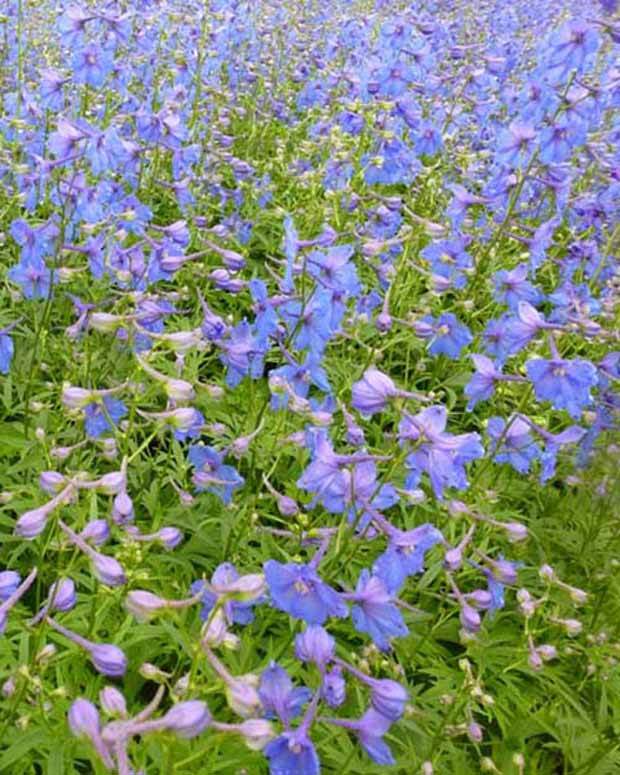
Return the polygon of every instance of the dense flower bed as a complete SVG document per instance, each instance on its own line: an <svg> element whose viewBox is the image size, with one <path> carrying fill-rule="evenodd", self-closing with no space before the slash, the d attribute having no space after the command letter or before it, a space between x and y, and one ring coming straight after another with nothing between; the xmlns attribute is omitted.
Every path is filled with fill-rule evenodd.
<svg viewBox="0 0 620 775"><path fill-rule="evenodd" d="M270 772L277 775L328 772L374 772L397 763L399 772L497 771L492 740L509 737L511 714L485 686L513 669L530 678L569 656L584 627L577 610L589 597L527 523L548 494L593 481L601 498L620 406L618 324L620 225L620 19L615 2L427 2L178 0L60 3L8 0L1 19L0 226L4 231L0 366L3 398L2 567L0 582L5 751L0 770L14 772ZM508 745L504 772L526 772L522 738ZM488 668L487 651L507 649L508 667ZM57 747L45 727L61 721L68 733ZM457 663L460 687L441 677L441 666ZM445 739L456 741L447 765Z"/></svg>

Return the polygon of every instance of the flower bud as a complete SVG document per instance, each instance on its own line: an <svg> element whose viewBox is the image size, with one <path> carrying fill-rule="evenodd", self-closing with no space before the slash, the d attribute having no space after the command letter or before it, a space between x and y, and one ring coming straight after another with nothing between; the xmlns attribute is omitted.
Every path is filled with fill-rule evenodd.
<svg viewBox="0 0 620 775"><path fill-rule="evenodd" d="M504 523L504 528L508 534L509 541L516 543L527 539L528 535L527 527L517 522Z"/></svg>
<svg viewBox="0 0 620 775"><path fill-rule="evenodd" d="M92 559L93 572L100 582L110 587L121 586L125 584L127 579L123 568L115 558L97 552L93 552Z"/></svg>
<svg viewBox="0 0 620 775"><path fill-rule="evenodd" d="M261 702L256 688L259 683L259 677L254 674L248 674L246 675L237 677L233 680L228 682L226 689L226 694L228 703L232 710L240 716L244 718L248 718L256 715L260 712L261 706Z"/></svg>
<svg viewBox="0 0 620 775"><path fill-rule="evenodd" d="M471 722L467 728L467 735L472 742L477 743L481 742L483 738L483 731L480 725L475 722Z"/></svg>
<svg viewBox="0 0 620 775"><path fill-rule="evenodd" d="M481 622L480 614L471 606L465 603L465 604L461 606L460 619L462 625L466 632L475 633L480 630Z"/></svg>
<svg viewBox="0 0 620 775"><path fill-rule="evenodd" d="M105 713L109 716L113 717L126 718L128 714L125 699L122 693L116 687L108 686L101 690L99 697L100 704Z"/></svg>
<svg viewBox="0 0 620 775"><path fill-rule="evenodd" d="M71 409L82 408L93 402L95 395L92 390L89 390L82 388L65 384L62 391L61 400L66 407Z"/></svg>
<svg viewBox="0 0 620 775"><path fill-rule="evenodd" d="M16 590L20 583L21 579L19 574L13 571L0 572L0 601L3 601L10 597Z"/></svg>
<svg viewBox="0 0 620 775"><path fill-rule="evenodd" d="M127 660L125 655L121 649L111 644L93 644L89 650L92 662L96 670L102 674L111 677L121 677L125 674L127 667Z"/></svg>
<svg viewBox="0 0 620 775"><path fill-rule="evenodd" d="M125 602L125 606L129 612L140 622L144 622L166 609L167 601L160 597L147 591L141 590L132 590L127 596Z"/></svg>
<svg viewBox="0 0 620 775"><path fill-rule="evenodd" d="M166 379L164 383L164 388L168 396L175 401L192 401L195 397L195 393L194 389L190 383L184 380L178 379Z"/></svg>
<svg viewBox="0 0 620 775"><path fill-rule="evenodd" d="M371 704L381 715L393 721L396 721L401 718L404 712L405 706L409 698L409 692L399 683L389 679L383 679L379 680L374 680L371 684Z"/></svg>
<svg viewBox="0 0 620 775"><path fill-rule="evenodd" d="M66 486L67 481L65 476L57 472L51 471L45 471L40 474L39 479L39 486L46 492L51 495L58 493L62 488Z"/></svg>
<svg viewBox="0 0 620 775"><path fill-rule="evenodd" d="M91 739L100 735L100 723L99 714L95 706L87 700L83 699L78 699L72 703L68 713L68 721L70 729L73 735L77 737L87 737Z"/></svg>
<svg viewBox="0 0 620 775"><path fill-rule="evenodd" d="M335 652L335 643L334 639L323 627L316 625L307 626L304 631L296 636L295 643L295 651L297 658L304 662L313 662L320 668L324 668L326 664L334 658Z"/></svg>
<svg viewBox="0 0 620 775"><path fill-rule="evenodd" d="M342 670L338 665L324 674L321 689L321 696L327 702L330 707L339 707L346 700L346 683L342 674Z"/></svg>
<svg viewBox="0 0 620 775"><path fill-rule="evenodd" d="M177 527L163 527L156 534L158 539L166 549L173 549L181 543L183 539L183 534Z"/></svg>
<svg viewBox="0 0 620 775"><path fill-rule="evenodd" d="M50 609L56 611L69 611L75 606L76 600L75 585L71 579L62 579L53 583L50 588L48 597Z"/></svg>
<svg viewBox="0 0 620 775"><path fill-rule="evenodd" d="M27 540L31 540L37 537L45 528L51 510L45 505L38 508L27 511L22 514L15 524L14 533L19 536Z"/></svg>
<svg viewBox="0 0 620 775"><path fill-rule="evenodd" d="M203 732L209 725L211 721L211 715L207 706L205 703L197 700L191 700L179 703L171 708L163 717L166 727L180 737L187 739L194 738Z"/></svg>
<svg viewBox="0 0 620 775"><path fill-rule="evenodd" d="M237 730L244 739L245 743L251 750L258 751L263 749L275 736L275 731L273 725L268 721L264 719L249 719L244 721L237 726Z"/></svg>
<svg viewBox="0 0 620 775"><path fill-rule="evenodd" d="M167 679L171 677L171 674L163 671L151 663L145 662L139 667L139 672L145 679L159 683L163 683Z"/></svg>
<svg viewBox="0 0 620 775"><path fill-rule="evenodd" d="M115 523L121 525L133 520L134 516L133 501L124 489L116 495L113 501L113 506L111 516Z"/></svg>
<svg viewBox="0 0 620 775"><path fill-rule="evenodd" d="M102 476L97 482L97 487L102 494L111 495L117 495L125 490L127 482L126 479L126 475L124 471L116 471Z"/></svg>
<svg viewBox="0 0 620 775"><path fill-rule="evenodd" d="M79 534L82 539L98 546L106 542L110 536L110 529L106 520L102 519L89 521L84 528Z"/></svg>

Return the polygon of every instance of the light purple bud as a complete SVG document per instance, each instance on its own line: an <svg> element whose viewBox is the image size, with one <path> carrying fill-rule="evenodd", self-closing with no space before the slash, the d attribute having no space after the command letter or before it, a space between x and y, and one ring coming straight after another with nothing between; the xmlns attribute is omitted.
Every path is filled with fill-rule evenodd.
<svg viewBox="0 0 620 775"><path fill-rule="evenodd" d="M462 626L467 632L474 633L479 632L481 625L481 619L479 613L471 606L465 603L461 606L460 619Z"/></svg>
<svg viewBox="0 0 620 775"><path fill-rule="evenodd" d="M389 399L397 395L399 391L391 379L376 368L368 368L361 380L352 385L352 406L364 415L369 416L384 410Z"/></svg>
<svg viewBox="0 0 620 775"><path fill-rule="evenodd" d="M158 540L161 542L166 549L173 549L181 543L183 539L183 534L181 530L175 527L165 527L160 529L157 533Z"/></svg>
<svg viewBox="0 0 620 775"><path fill-rule="evenodd" d="M386 333L392 328L393 322L392 318L387 312L383 312L377 316L375 323L377 330L381 333Z"/></svg>
<svg viewBox="0 0 620 775"><path fill-rule="evenodd" d="M108 686L101 690L99 697L100 704L106 714L113 717L127 718L127 711L126 702L122 693L116 687Z"/></svg>
<svg viewBox="0 0 620 775"><path fill-rule="evenodd" d="M59 611L63 612L71 610L75 606L76 600L76 595L74 582L70 579L62 579L53 583L50 588L48 596L49 603L51 610Z"/></svg>
<svg viewBox="0 0 620 775"><path fill-rule="evenodd" d="M14 533L23 538L29 540L36 538L45 528L50 512L46 505L23 513L15 524Z"/></svg>
<svg viewBox="0 0 620 775"><path fill-rule="evenodd" d="M98 489L103 493L109 495L117 495L126 489L126 475L124 471L116 471L105 475L98 480L97 485Z"/></svg>
<svg viewBox="0 0 620 775"><path fill-rule="evenodd" d="M81 538L97 546L105 543L110 538L110 529L106 520L102 519L96 519L88 522L84 528L79 534Z"/></svg>
<svg viewBox="0 0 620 775"><path fill-rule="evenodd" d="M472 742L477 743L481 742L483 738L483 731L481 726L475 722L471 722L467 728L467 735Z"/></svg>
<svg viewBox="0 0 620 775"><path fill-rule="evenodd" d="M51 471L45 471L40 474L39 481L40 487L49 494L53 495L59 492L66 484L66 477L57 472Z"/></svg>
<svg viewBox="0 0 620 775"><path fill-rule="evenodd" d="M331 670L324 674L321 689L321 695L330 707L339 707L346 700L346 683L342 673L340 666L336 666Z"/></svg>
<svg viewBox="0 0 620 775"><path fill-rule="evenodd" d="M100 734L100 723L99 714L95 706L87 700L83 699L78 699L72 703L68 713L68 721L72 734L77 737L82 737L86 736L90 739L97 738Z"/></svg>
<svg viewBox="0 0 620 775"><path fill-rule="evenodd" d="M491 606L493 601L491 593L483 589L477 589L472 592L465 595L466 599L476 608L486 610Z"/></svg>
<svg viewBox="0 0 620 775"><path fill-rule="evenodd" d="M0 601L3 601L10 597L16 590L20 583L21 579L20 575L13 571L4 571L0 573Z"/></svg>
<svg viewBox="0 0 620 775"><path fill-rule="evenodd" d="M123 568L115 558L96 552L92 557L93 571L101 583L111 587L124 585L127 579Z"/></svg>
<svg viewBox="0 0 620 775"><path fill-rule="evenodd" d="M398 682L388 679L382 679L380 680L373 680L371 684L371 702L373 707L383 716L395 722L402 717L409 697L408 691Z"/></svg>
<svg viewBox="0 0 620 775"><path fill-rule="evenodd" d="M64 405L69 408L83 408L93 401L94 395L93 391L69 385L63 388L61 399Z"/></svg>
<svg viewBox="0 0 620 775"><path fill-rule="evenodd" d="M211 721L211 715L207 706L205 703L197 700L191 700L179 703L170 709L163 718L167 729L171 730L180 737L188 739L196 737L204 731L209 725Z"/></svg>
<svg viewBox="0 0 620 775"><path fill-rule="evenodd" d="M461 546L457 546L446 551L444 557L444 567L451 571L456 571L462 566L463 558L463 549Z"/></svg>
<svg viewBox="0 0 620 775"><path fill-rule="evenodd" d="M166 608L166 600L156 595L144 590L132 590L127 596L125 603L127 610L139 621L143 622L148 620L152 617Z"/></svg>
<svg viewBox="0 0 620 775"><path fill-rule="evenodd" d="M133 520L134 516L134 509L132 500L125 490L124 490L116 495L113 501L113 506L111 514L112 518L116 524L124 524Z"/></svg>
<svg viewBox="0 0 620 775"><path fill-rule="evenodd" d="M299 509L298 505L294 499L285 495L279 495L277 498L277 506L281 515L286 516L294 516L299 513Z"/></svg>
<svg viewBox="0 0 620 775"><path fill-rule="evenodd" d="M297 658L304 662L313 662L320 668L322 668L335 657L335 643L334 639L323 627L316 625L312 625L307 627L304 631L296 636L295 643L295 651Z"/></svg>
<svg viewBox="0 0 620 775"><path fill-rule="evenodd" d="M544 661L548 661L557 658L557 651L556 647L551 644L544 644L537 647L537 651L540 656Z"/></svg>
<svg viewBox="0 0 620 775"><path fill-rule="evenodd" d="M512 585L516 584L518 579L517 572L514 563L504 560L500 560L492 562L492 573L495 578L502 583Z"/></svg>
<svg viewBox="0 0 620 775"><path fill-rule="evenodd" d="M520 523L514 522L504 523L504 527L508 534L508 539L512 542L519 542L528 538L528 531L526 526Z"/></svg>
<svg viewBox="0 0 620 775"><path fill-rule="evenodd" d="M121 649L114 645L110 644L92 644L89 651L93 665L98 672L109 677L121 677L125 674L127 667L127 660L125 655Z"/></svg>

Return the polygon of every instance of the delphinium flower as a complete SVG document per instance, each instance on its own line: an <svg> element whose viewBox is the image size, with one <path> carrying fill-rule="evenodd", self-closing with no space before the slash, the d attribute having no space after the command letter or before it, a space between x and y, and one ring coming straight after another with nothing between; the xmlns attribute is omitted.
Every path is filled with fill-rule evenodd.
<svg viewBox="0 0 620 775"><path fill-rule="evenodd" d="M469 412L481 401L485 401L492 397L497 382L526 382L525 378L518 375L504 375L499 367L495 365L491 359L481 354L472 354L471 358L474 364L476 371L464 389L464 393L469 399L467 406Z"/></svg>
<svg viewBox="0 0 620 775"><path fill-rule="evenodd" d="M126 575L124 570L120 563L114 557L105 555L95 550L82 538L63 522L60 519L58 523L62 530L73 544L89 558L91 562L94 574L100 582L110 587L117 586L123 586L126 582Z"/></svg>
<svg viewBox="0 0 620 775"><path fill-rule="evenodd" d="M426 316L414 324L415 332L425 340L429 340L428 351L433 355L445 355L449 358L454 359L458 358L463 348L469 345L474 339L466 325L458 321L454 313L444 313L435 318L431 316Z"/></svg>
<svg viewBox="0 0 620 775"><path fill-rule="evenodd" d="M532 436L529 424L523 419L519 417L510 417L507 423L502 417L491 417L487 424L487 431L492 441L491 448L495 461L509 463L518 473L527 473L535 460L540 459L541 449Z"/></svg>
<svg viewBox="0 0 620 775"><path fill-rule="evenodd" d="M375 368L369 368L364 373L361 380L354 383L352 387L352 397L351 406L367 417L386 409L389 401L394 398L409 398L417 400L428 400L420 394L399 389L388 375Z"/></svg>
<svg viewBox="0 0 620 775"><path fill-rule="evenodd" d="M244 480L232 466L224 464L222 455L212 447L199 445L193 445L189 448L188 460L195 469L192 479L198 491L206 490L215 494L226 504L230 503L234 490L244 485Z"/></svg>
<svg viewBox="0 0 620 775"><path fill-rule="evenodd" d="M428 473L434 493L441 498L446 487L465 489L468 485L465 469L466 464L483 456L484 451L477 433L454 435L445 432L448 414L444 406L434 406L423 410L417 416L404 413L399 425L399 438L402 444L413 450L406 459L406 466L410 472L406 483L408 487L416 486L422 473Z"/></svg>
<svg viewBox="0 0 620 775"><path fill-rule="evenodd" d="M387 651L390 647L390 640L394 637L407 635L408 631L398 607L395 603L393 595L389 592L383 580L378 576L373 575L365 568L361 573L357 584L356 591L344 596L353 602L351 613L354 626L359 631L367 633L380 650Z"/></svg>
<svg viewBox="0 0 620 775"><path fill-rule="evenodd" d="M111 677L121 677L125 674L127 667L127 658L121 649L113 644L99 643L93 642L66 628L47 614L43 620L53 629L88 653L94 667L99 673Z"/></svg>
<svg viewBox="0 0 620 775"><path fill-rule="evenodd" d="M7 624L8 614L11 610L29 589L35 581L37 574L37 569L35 566L21 583L13 577L10 580L9 587L5 589L0 606L0 636L4 633Z"/></svg>
<svg viewBox="0 0 620 775"><path fill-rule="evenodd" d="M294 617L304 620L309 624L322 624L330 617L344 617L348 615L348 609L341 595L321 579L316 569L310 565L295 563L282 564L274 560L269 560L263 565L271 599L274 606Z"/></svg>
<svg viewBox="0 0 620 775"><path fill-rule="evenodd" d="M539 358L531 359L526 362L527 375L533 384L537 399L541 401L550 401L556 409L565 409L575 420L580 417L584 409L592 403L592 390L598 383L597 371L594 365L588 361L580 359L566 359L556 356L549 360Z"/></svg>

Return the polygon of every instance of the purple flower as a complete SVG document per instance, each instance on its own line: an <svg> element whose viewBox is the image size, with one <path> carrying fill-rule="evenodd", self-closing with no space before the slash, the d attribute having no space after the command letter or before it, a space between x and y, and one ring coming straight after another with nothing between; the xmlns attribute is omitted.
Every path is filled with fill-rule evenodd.
<svg viewBox="0 0 620 775"><path fill-rule="evenodd" d="M320 762L313 744L306 734L306 730L302 726L298 730L285 732L279 737L267 744L263 752L269 761L270 775L318 775L320 771Z"/></svg>
<svg viewBox="0 0 620 775"><path fill-rule="evenodd" d="M344 617L349 613L347 607L339 594L321 580L315 569L308 565L292 563L284 564L269 559L264 565L265 576L269 587L273 604L293 617L301 619L310 624L322 624L329 616Z"/></svg>
<svg viewBox="0 0 620 775"><path fill-rule="evenodd" d="M491 417L487 425L487 432L493 441L490 452L495 453L494 460L500 463L508 463L518 472L524 474L530 470L532 462L540 457L541 450L532 437L530 427L525 421L518 417L511 419L509 426L506 430L506 422L500 417Z"/></svg>
<svg viewBox="0 0 620 775"><path fill-rule="evenodd" d="M393 597L379 577L371 575L365 568L361 573L357 584L356 591L350 598L355 602L351 614L354 625L357 630L369 634L374 643L383 651L387 651L390 647L390 638L407 635L408 631L399 609L393 601Z"/></svg>
<svg viewBox="0 0 620 775"><path fill-rule="evenodd" d="M215 494L226 504L230 503L234 490L243 485L245 481L232 466L224 464L222 455L211 446L191 445L188 454L188 460L194 466L196 470L192 477L198 491L206 490Z"/></svg>
<svg viewBox="0 0 620 775"><path fill-rule="evenodd" d="M52 278L50 270L46 266L42 257L34 257L26 258L22 257L19 263L13 266L8 273L8 278L20 286L25 297L29 299L39 299L47 297L50 290Z"/></svg>
<svg viewBox="0 0 620 775"><path fill-rule="evenodd" d="M368 368L361 379L352 385L352 406L365 416L371 416L376 413L381 412L385 409L390 399L399 395L399 390L391 379L382 372L375 368Z"/></svg>
<svg viewBox="0 0 620 775"><path fill-rule="evenodd" d="M387 550L377 558L373 566L373 574L381 579L390 593L395 595L401 588L408 576L423 572L425 555L434 545L443 541L443 537L440 531L431 524L427 523L408 531L392 530L389 536L389 542Z"/></svg>
<svg viewBox="0 0 620 775"><path fill-rule="evenodd" d="M465 464L483 456L484 450L480 442L480 436L476 433L454 435L444 432L447 419L447 409L442 406L432 406L413 416L405 413L399 425L399 436L402 443L410 443L415 450L407 457L406 464L411 473L406 482L406 487L415 487L422 472L429 474L433 490L440 499L446 487L465 489L468 485L465 469Z"/></svg>
<svg viewBox="0 0 620 775"><path fill-rule="evenodd" d="M598 379L596 367L588 361L578 359L572 360L566 360L558 357L550 360L538 359L531 359L525 363L528 376L533 383L537 399L542 401L549 400L555 409L565 409L573 418L578 419L581 415L583 409L592 403L591 389L597 384Z"/></svg>
<svg viewBox="0 0 620 775"><path fill-rule="evenodd" d="M196 700L189 700L174 705L165 715L162 720L165 724L166 728L172 731L181 738L190 739L199 735L208 727L211 722L211 715L207 706L204 702Z"/></svg>
<svg viewBox="0 0 620 775"><path fill-rule="evenodd" d="M335 654L335 642L333 637L321 626L314 625L308 627L301 633L296 636L295 643L295 651L297 658L304 662L314 662L322 671L333 658Z"/></svg>
<svg viewBox="0 0 620 775"><path fill-rule="evenodd" d="M533 285L528 280L528 266L525 264L521 264L514 269L510 270L501 270L495 273L493 277L494 283L494 298L500 302L506 303L510 309L516 311L520 301L528 302L533 305L539 304L542 300L542 293Z"/></svg>
<svg viewBox="0 0 620 775"><path fill-rule="evenodd" d="M327 703L331 707L339 707L344 701L346 697L346 683L343 677L341 668L337 665L331 670L323 674L323 678L321 688L321 696Z"/></svg>
<svg viewBox="0 0 620 775"><path fill-rule="evenodd" d="M101 401L97 401L87 404L84 409L85 421L85 427L87 435L92 438L99 438L106 433L112 430L112 423L115 427L127 413L127 406L120 400L106 395Z"/></svg>
<svg viewBox="0 0 620 775"><path fill-rule="evenodd" d="M287 728L290 724L291 720L300 714L303 706L311 699L312 693L307 687L294 687L288 673L274 661L261 675L258 693L267 718L277 717Z"/></svg>
<svg viewBox="0 0 620 775"><path fill-rule="evenodd" d="M451 313L444 313L435 319L431 316L426 316L419 322L415 324L416 333L423 338L430 340L428 350L433 356L442 354L451 359L458 358L463 348L470 344L473 340L472 334L466 326L458 321L455 315Z"/></svg>
<svg viewBox="0 0 620 775"><path fill-rule="evenodd" d="M223 606L224 613L228 622L244 625L248 624L254 620L254 614L251 608L260 600L245 600L225 599ZM214 572L211 581L211 588L223 589L233 585L241 578L233 563L221 563ZM210 591L203 581L199 580L191 584L191 594L195 595L202 591L201 598L202 606L200 617L202 621L206 621L218 599L218 595L214 591Z"/></svg>

